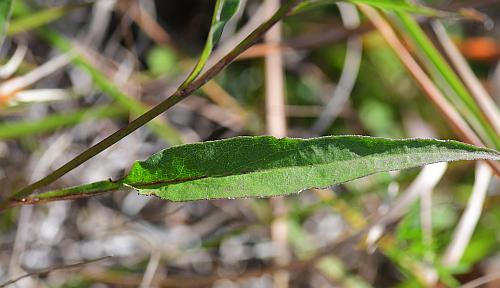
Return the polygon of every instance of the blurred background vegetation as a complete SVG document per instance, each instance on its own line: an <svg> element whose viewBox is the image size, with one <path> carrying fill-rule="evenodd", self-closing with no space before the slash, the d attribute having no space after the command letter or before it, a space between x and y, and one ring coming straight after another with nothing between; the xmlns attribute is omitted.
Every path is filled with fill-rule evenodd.
<svg viewBox="0 0 500 288"><path fill-rule="evenodd" d="M91 198L12 208L0 213L0 284L29 273L34 274L10 285L23 287L456 287L468 283L469 287L500 287L500 188L498 178L472 162L458 162L445 165L378 174L342 185L300 193L277 202L264 199L246 199L169 203L133 192L108 194ZM97 0L92 2L16 0L0 52L0 184L3 196L42 177L170 95L195 63L208 33L214 1ZM55 183L53 189L123 176L134 160L143 159L163 148L173 145L245 135L269 134L266 112L266 85L278 76L268 74L266 56L280 55L285 99L286 135L290 137L353 134L398 138L421 137L465 140L455 133L444 115L428 98L378 31L354 6L326 5L286 17L282 23L280 46L270 40L257 43L195 94ZM415 16L441 53L450 59L435 26L444 27L495 103L500 97L500 27L500 1L474 1L442 0L422 3L448 12L467 11L442 17L439 22L419 15ZM265 2L254 0L242 1L240 12L227 26L214 55L235 44L239 32L265 21ZM456 241L466 233L458 224L467 206L474 205L478 220L468 226L474 233L460 246ZM402 39L413 39L395 15L388 11L386 15ZM472 191L484 190L486 201L473 204ZM406 47L417 56L424 54L418 45L408 40ZM430 69L426 69L438 86L447 81ZM429 65L429 59L421 56L418 64ZM444 94L454 93L449 88L442 88ZM368 240L359 236L368 231Z"/></svg>

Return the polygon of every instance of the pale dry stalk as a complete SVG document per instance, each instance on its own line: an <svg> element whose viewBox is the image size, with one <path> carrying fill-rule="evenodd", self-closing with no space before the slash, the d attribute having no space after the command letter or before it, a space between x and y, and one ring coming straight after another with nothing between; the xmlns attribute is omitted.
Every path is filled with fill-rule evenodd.
<svg viewBox="0 0 500 288"><path fill-rule="evenodd" d="M481 140L465 121L457 111L446 99L442 93L433 82L416 61L398 37L391 26L375 9L360 3L359 7L374 25L389 45L395 52L405 67L410 73L418 85L429 99L438 109L461 139L471 144L478 146L485 147ZM491 161L487 161L497 175L500 175L500 166L497 162Z"/></svg>
<svg viewBox="0 0 500 288"><path fill-rule="evenodd" d="M266 128L268 134L280 138L286 136L285 94L284 87L283 54L277 50L269 52L265 57L265 88L266 98ZM287 241L288 233L286 217L287 211L286 203L284 198L279 197L271 199L274 213L274 219L271 225L271 236L275 244L277 249L275 260L275 264L279 266L287 266L290 262L290 256ZM284 270L277 270L274 274L274 287L279 288L287 288L289 285L290 272ZM279 22L265 34L265 39L266 43L277 43L281 42L281 24ZM266 0L264 4L266 16L270 16L280 7L280 0Z"/></svg>

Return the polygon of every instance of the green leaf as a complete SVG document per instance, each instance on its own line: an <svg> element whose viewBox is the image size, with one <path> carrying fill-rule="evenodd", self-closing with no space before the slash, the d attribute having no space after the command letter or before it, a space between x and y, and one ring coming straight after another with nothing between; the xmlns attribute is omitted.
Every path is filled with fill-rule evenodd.
<svg viewBox="0 0 500 288"><path fill-rule="evenodd" d="M296 193L308 188L317 187L324 187L352 180L378 172L403 169L444 161L483 159L500 160L500 152L453 141L421 139L397 140L359 136L331 136L308 139L278 139L268 136L256 136L254 137L239 137L223 140L176 146L156 153L146 160L134 163L130 172L126 177L118 181L99 182L107 189L110 184L134 188L142 194L159 196L163 199L173 201L249 197L268 197ZM84 191L78 187L68 191ZM93 193L98 189L93 185Z"/></svg>
<svg viewBox="0 0 500 288"><path fill-rule="evenodd" d="M210 30L203 50L199 59L192 71L180 87L182 89L186 87L193 81L194 81L199 74L202 70L212 51L214 47L218 42L223 31L225 25L234 15L238 10L240 4L240 0L217 0L212 18Z"/></svg>
<svg viewBox="0 0 500 288"><path fill-rule="evenodd" d="M32 199L40 200L51 199L55 199L66 198L66 199L72 195L79 195L83 194L87 195L98 194L109 191L117 190L118 189L123 188L121 184L115 183L108 180L101 181L82 185L65 189L51 191L32 196Z"/></svg>
<svg viewBox="0 0 500 288"><path fill-rule="evenodd" d="M118 106L114 107L99 106L90 108L86 108L69 113L52 115L46 117L39 120L32 119L24 121L6 122L0 123L0 140L12 139L21 137L32 136L38 133L45 133L60 128L77 124L87 120L102 118L111 118L126 115L127 111L123 108Z"/></svg>
<svg viewBox="0 0 500 288"><path fill-rule="evenodd" d="M366 4L380 9L392 11L396 11L416 13L424 15L433 16L439 14L437 10L427 7L416 5L404 0L348 0L346 1L355 4ZM321 6L334 4L341 1L337 0L307 0L297 5L293 12L298 13L303 11L308 10Z"/></svg>
<svg viewBox="0 0 500 288"><path fill-rule="evenodd" d="M7 31L7 35L11 36L37 28L45 25L57 20L62 17L75 10L93 5L93 2L85 2L83 3L71 4L63 6L49 8L26 15L12 20L11 24Z"/></svg>
<svg viewBox="0 0 500 288"><path fill-rule="evenodd" d="M0 2L0 45L3 41L3 39L5 35L6 28L8 25L9 18L11 13L13 0L3 0L1 1Z"/></svg>
<svg viewBox="0 0 500 288"><path fill-rule="evenodd" d="M153 47L148 53L146 57L146 62L150 72L155 76L165 75L169 75L169 76L173 74L179 70L177 66L178 60L176 55L174 51L167 47Z"/></svg>

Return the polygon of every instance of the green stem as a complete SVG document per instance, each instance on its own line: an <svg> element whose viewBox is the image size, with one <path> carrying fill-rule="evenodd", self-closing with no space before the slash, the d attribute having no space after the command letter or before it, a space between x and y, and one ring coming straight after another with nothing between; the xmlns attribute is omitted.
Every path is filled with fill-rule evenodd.
<svg viewBox="0 0 500 288"><path fill-rule="evenodd" d="M7 200L0 204L0 209L8 205L9 202L17 198L23 198L29 196L38 189L48 185L52 183L64 175L119 141L131 133L144 125L188 96L214 77L234 60L239 55L247 49L254 43L268 30L277 22L287 14L295 4L301 0L290 0L285 4L269 19L258 27L223 58L197 79L183 89L178 90L165 100L130 123L125 127L117 131L100 142L91 147L45 177L38 181L33 183L10 196Z"/></svg>
<svg viewBox="0 0 500 288"><path fill-rule="evenodd" d="M104 193L121 189L127 188L122 184L113 182L109 180L104 180L106 181L101 181L83 185L74 187L51 191L46 192L35 195L21 199L15 199L9 202L7 206L0 209L1 211L5 208L10 208L21 205L29 205L45 203L55 201L78 199L96 196Z"/></svg>
<svg viewBox="0 0 500 288"><path fill-rule="evenodd" d="M185 80L180 86L181 89L185 88L193 81L194 81L199 74L202 70L212 51L214 43L213 42L213 27L218 20L219 15L219 11L223 4L224 0L217 0L215 4L214 10L211 22L211 26L207 40L198 61L195 66L191 72L186 78Z"/></svg>

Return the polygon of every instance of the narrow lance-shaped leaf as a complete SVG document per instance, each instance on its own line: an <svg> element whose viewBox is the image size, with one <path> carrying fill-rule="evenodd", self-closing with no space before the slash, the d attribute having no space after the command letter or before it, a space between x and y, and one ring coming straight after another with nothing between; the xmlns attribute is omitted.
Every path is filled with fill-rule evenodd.
<svg viewBox="0 0 500 288"><path fill-rule="evenodd" d="M308 188L330 186L359 178L378 172L404 169L438 162L481 159L500 160L500 153L486 148L480 148L460 142L424 139L395 140L357 136L332 136L308 139L278 139L269 136L239 137L223 140L177 146L158 152L146 160L136 162L127 176L119 181L105 181L49 193L53 195L69 195L76 193L86 193L86 187L91 187L89 194L127 186L135 189L142 194L159 196L163 199L174 201L247 197L267 197L292 194ZM49 197L43 194L35 197Z"/></svg>
<svg viewBox="0 0 500 288"><path fill-rule="evenodd" d="M212 51L214 47L219 40L224 28L225 24L234 16L238 9L240 4L240 0L217 0L216 2L209 32L204 48L197 63L190 74L182 84L180 89L184 88L192 82L199 74L202 70Z"/></svg>
<svg viewBox="0 0 500 288"><path fill-rule="evenodd" d="M378 8L390 11L396 11L416 13L429 16L435 16L440 13L438 10L427 7L414 4L404 0L346 0L354 4L366 4ZM336 0L306 0L301 3L294 8L294 13L297 13L315 8L321 6L325 5L329 5L342 1Z"/></svg>

